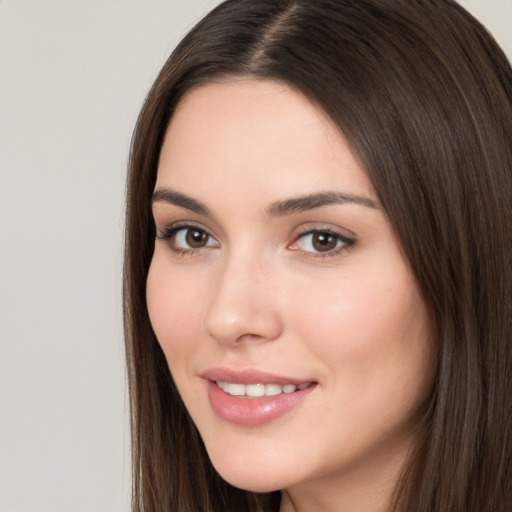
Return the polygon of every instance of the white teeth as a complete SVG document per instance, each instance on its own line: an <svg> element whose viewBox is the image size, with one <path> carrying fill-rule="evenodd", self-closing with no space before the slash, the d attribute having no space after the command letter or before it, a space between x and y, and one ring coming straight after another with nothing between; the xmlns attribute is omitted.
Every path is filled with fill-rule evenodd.
<svg viewBox="0 0 512 512"><path fill-rule="evenodd" d="M274 384L266 384L265 387L265 395L268 396L274 396L282 393L282 388L280 385Z"/></svg>
<svg viewBox="0 0 512 512"><path fill-rule="evenodd" d="M265 386L262 384L251 384L245 386L245 394L250 397L260 397L265 395Z"/></svg>
<svg viewBox="0 0 512 512"><path fill-rule="evenodd" d="M229 384L229 388L228 392L231 394L235 396L242 396L246 394L245 386L242 384Z"/></svg>
<svg viewBox="0 0 512 512"><path fill-rule="evenodd" d="M310 383L304 383L298 386L291 384L287 384L282 386L277 384L238 384L221 381L216 381L216 384L224 391L233 396L246 396L250 398L253 398L265 396L274 396L283 393L287 394L295 392L297 390L302 390L310 386Z"/></svg>

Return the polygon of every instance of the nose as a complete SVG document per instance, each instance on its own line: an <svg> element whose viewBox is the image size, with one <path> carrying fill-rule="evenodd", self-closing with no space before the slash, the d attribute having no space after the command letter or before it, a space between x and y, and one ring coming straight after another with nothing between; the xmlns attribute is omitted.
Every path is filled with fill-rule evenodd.
<svg viewBox="0 0 512 512"><path fill-rule="evenodd" d="M207 333L220 344L227 346L236 346L250 342L262 342L274 340L280 336L282 329L282 319L279 306L279 297L276 279L271 270L272 262L255 261L255 258L240 258L232 258L225 262L216 282L211 301L205 315L204 326Z"/></svg>

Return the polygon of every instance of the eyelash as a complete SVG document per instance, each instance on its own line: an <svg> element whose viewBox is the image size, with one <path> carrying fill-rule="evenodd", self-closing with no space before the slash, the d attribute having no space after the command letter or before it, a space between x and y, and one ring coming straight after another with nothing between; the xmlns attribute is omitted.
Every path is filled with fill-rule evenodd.
<svg viewBox="0 0 512 512"><path fill-rule="evenodd" d="M339 247L324 252L306 251L299 249L289 249L295 251L301 251L304 257L315 258L327 258L339 255L343 251L349 250L356 245L356 240L345 236L334 230L327 228L316 228L314 229L309 229L299 233L288 247L298 244L299 241L310 235L327 235L334 238L335 244L342 243ZM184 224L175 224L167 227L157 234L157 238L161 240L166 241L173 253L179 256L192 256L199 255L203 250L216 246L208 245L197 248L185 248L176 246L175 237L181 230L185 232L192 230L202 234L208 237L208 239L215 240L206 230L199 226L192 224L186 223Z"/></svg>
<svg viewBox="0 0 512 512"><path fill-rule="evenodd" d="M341 245L325 252L303 251L302 250L304 257L319 258L325 259L326 258L337 256L342 252L352 249L356 244L356 240L352 238L349 238L336 231L329 228L316 228L312 229L309 229L299 233L290 246L297 244L299 240L303 239L309 235L327 235L334 238L336 244L341 243ZM299 249L291 249L294 250L301 250Z"/></svg>
<svg viewBox="0 0 512 512"><path fill-rule="evenodd" d="M197 248L185 248L176 246L175 237L180 231L186 232L192 230L205 235L210 239L214 240L214 238L204 229L197 225L185 223L187 224L175 224L167 227L157 234L157 238L166 242L173 253L179 256L193 256L198 254L209 247L208 246Z"/></svg>

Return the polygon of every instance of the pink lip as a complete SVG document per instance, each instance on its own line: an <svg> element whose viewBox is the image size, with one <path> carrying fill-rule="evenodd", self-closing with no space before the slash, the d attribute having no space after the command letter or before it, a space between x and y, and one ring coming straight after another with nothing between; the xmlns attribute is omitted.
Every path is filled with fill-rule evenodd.
<svg viewBox="0 0 512 512"><path fill-rule="evenodd" d="M311 380L306 380L283 377L271 373L254 370L246 370L240 371L223 368L212 368L203 373L202 377L207 381L208 398L213 409L218 416L227 422L238 425L255 427L268 423L289 412L300 404L316 386L316 382L302 390L298 390L292 393L254 398L248 398L231 396L218 387L215 381L223 381L232 383L249 384L261 383L266 384L293 384L297 386L301 384L312 382Z"/></svg>
<svg viewBox="0 0 512 512"><path fill-rule="evenodd" d="M280 376L271 372L266 372L253 369L236 370L223 367L217 367L206 370L201 376L206 379L212 381L221 381L233 383L248 384L256 384L260 383L267 384L277 384L282 385L289 384L293 384L297 386L304 383L312 382L312 380L296 379L296 378Z"/></svg>

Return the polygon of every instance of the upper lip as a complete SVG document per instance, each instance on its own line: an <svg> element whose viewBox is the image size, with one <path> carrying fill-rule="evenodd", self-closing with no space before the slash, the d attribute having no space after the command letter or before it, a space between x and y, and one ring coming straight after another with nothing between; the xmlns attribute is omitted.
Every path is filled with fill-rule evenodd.
<svg viewBox="0 0 512 512"><path fill-rule="evenodd" d="M206 370L200 375L205 379L212 381L219 381L242 384L276 384L280 385L293 384L297 386L303 384L313 382L313 380L282 376L268 371L263 371L255 369L235 369L224 367L215 367Z"/></svg>

